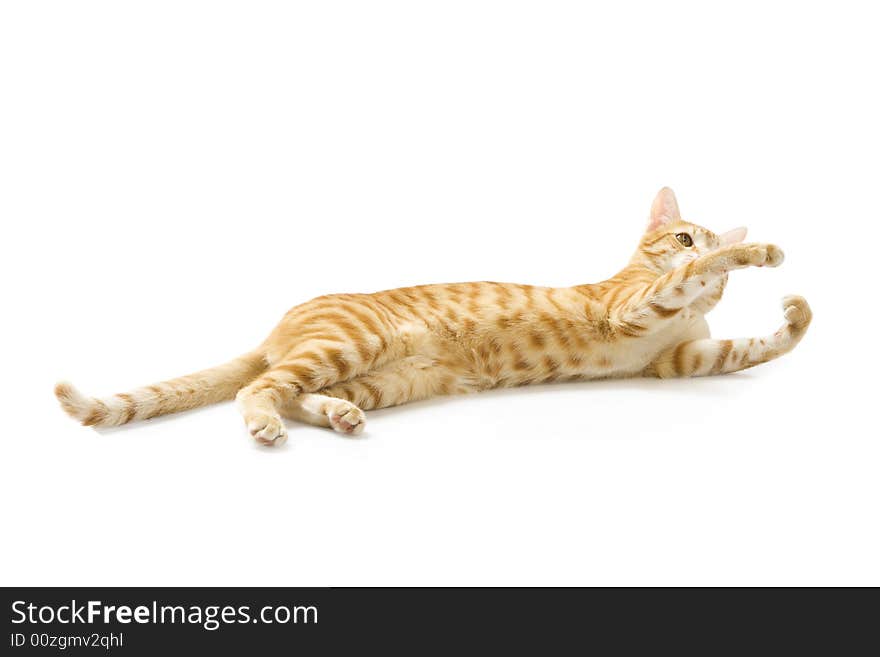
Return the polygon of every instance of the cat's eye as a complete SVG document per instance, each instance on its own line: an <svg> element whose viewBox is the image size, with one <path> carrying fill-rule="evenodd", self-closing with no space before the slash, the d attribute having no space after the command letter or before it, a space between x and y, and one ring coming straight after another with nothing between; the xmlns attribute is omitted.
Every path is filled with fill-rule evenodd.
<svg viewBox="0 0 880 657"><path fill-rule="evenodd" d="M686 247L693 247L693 240L691 236L687 233L679 233L674 236L680 243Z"/></svg>

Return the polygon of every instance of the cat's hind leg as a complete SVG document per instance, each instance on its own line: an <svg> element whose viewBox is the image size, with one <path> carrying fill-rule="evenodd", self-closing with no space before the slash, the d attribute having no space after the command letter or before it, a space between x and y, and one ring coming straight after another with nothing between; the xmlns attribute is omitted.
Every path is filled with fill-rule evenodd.
<svg viewBox="0 0 880 657"><path fill-rule="evenodd" d="M380 368L347 381L338 383L321 390L322 394L347 400L365 410L383 408L444 395L468 392L475 389L467 383L467 376L462 368L454 363L419 355L413 355L389 363Z"/></svg>
<svg viewBox="0 0 880 657"><path fill-rule="evenodd" d="M390 362L379 368L342 382L335 383L320 390L316 393L302 394L290 398L281 408L281 412L287 417L318 426L329 427L343 434L356 435L362 432L365 424L364 410L371 410L442 395L466 392L473 389L465 383L465 378L453 363L418 355L413 355Z"/></svg>
<svg viewBox="0 0 880 657"><path fill-rule="evenodd" d="M772 335L761 338L747 338L728 340L700 339L685 341L666 351L654 362L647 373L664 378L702 376L737 372L773 360L792 350L804 335L812 319L812 312L804 297L790 296L782 300L786 323Z"/></svg>
<svg viewBox="0 0 880 657"><path fill-rule="evenodd" d="M317 393L304 393L290 400L281 408L281 414L292 419L317 426L331 428L340 433L347 435L359 435L365 427L365 416L363 411L348 400Z"/></svg>
<svg viewBox="0 0 880 657"><path fill-rule="evenodd" d="M247 427L253 437L263 445L279 445L286 441L287 433L280 412L304 394L313 393L338 381L342 378L363 371L369 364L356 359L344 345L332 346L307 343L275 363L265 372L238 392L236 400Z"/></svg>
<svg viewBox="0 0 880 657"><path fill-rule="evenodd" d="M236 397L236 403L248 429L253 438L263 445L273 445L278 446L287 441L287 432L282 419L277 409L285 401L287 397L299 394L294 382L283 384L275 378L269 378L265 375L239 391Z"/></svg>

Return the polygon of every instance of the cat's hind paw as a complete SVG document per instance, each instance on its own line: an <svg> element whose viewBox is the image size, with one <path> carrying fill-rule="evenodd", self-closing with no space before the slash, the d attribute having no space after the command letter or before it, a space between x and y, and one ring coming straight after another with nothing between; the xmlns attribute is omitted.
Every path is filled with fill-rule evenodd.
<svg viewBox="0 0 880 657"><path fill-rule="evenodd" d="M262 415L249 420L247 426L251 434L260 444L268 446L279 446L285 443L287 439L287 432L282 420L278 417L274 417L269 415Z"/></svg>
<svg viewBox="0 0 880 657"><path fill-rule="evenodd" d="M338 432L347 435L358 435L363 432L365 425L365 414L361 409L347 401L340 400L340 403L333 408L329 410L328 417L331 427Z"/></svg>

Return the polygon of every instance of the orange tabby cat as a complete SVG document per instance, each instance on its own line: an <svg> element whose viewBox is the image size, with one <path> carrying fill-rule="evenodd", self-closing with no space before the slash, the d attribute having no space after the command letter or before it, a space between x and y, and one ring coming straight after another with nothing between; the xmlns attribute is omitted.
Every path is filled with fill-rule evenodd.
<svg viewBox="0 0 880 657"><path fill-rule="evenodd" d="M224 365L103 399L85 397L69 384L60 382L54 390L65 411L85 425L112 426L235 398L250 432L262 445L279 445L287 439L283 416L355 435L363 430L366 410L442 395L549 381L638 376L681 377L735 372L774 359L795 348L811 321L812 313L805 299L792 295L783 301L785 324L771 336L750 339L712 340L704 316L720 301L730 270L752 266L778 266L783 260L782 250L771 244L742 244L746 230L739 229L720 235L681 220L674 193L665 187L654 200L647 229L628 265L614 277L597 284L558 288L488 282L417 286L367 294L339 294L320 297L291 309L259 348Z"/></svg>

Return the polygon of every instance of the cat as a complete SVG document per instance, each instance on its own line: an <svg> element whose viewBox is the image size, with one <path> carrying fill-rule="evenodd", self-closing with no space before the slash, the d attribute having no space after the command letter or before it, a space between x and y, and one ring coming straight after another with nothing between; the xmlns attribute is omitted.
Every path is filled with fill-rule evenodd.
<svg viewBox="0 0 880 657"><path fill-rule="evenodd" d="M783 300L784 325L766 337L729 340L712 339L704 316L720 301L731 269L781 265L784 253L774 244L744 243L744 227L720 235L682 220L673 190L662 188L652 203L648 224L634 255L622 271L602 283L556 288L489 282L428 285L395 289L369 294L336 294L319 297L291 309L259 348L224 365L103 399L85 397L69 383L59 383L54 391L65 411L84 425L113 426L235 398L250 434L263 445L281 445L288 438L282 416L356 436L365 427L365 411L438 396L551 381L643 376L667 378L721 374L739 371L779 357L798 345L813 317L805 298L790 295Z"/></svg>

